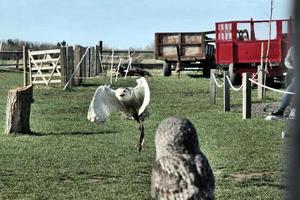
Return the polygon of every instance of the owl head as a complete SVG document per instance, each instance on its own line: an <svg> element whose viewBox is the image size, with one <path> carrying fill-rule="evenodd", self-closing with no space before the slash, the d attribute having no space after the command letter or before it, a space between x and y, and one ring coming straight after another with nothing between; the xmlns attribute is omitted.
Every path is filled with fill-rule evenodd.
<svg viewBox="0 0 300 200"><path fill-rule="evenodd" d="M156 131L155 141L156 151L156 159L157 159L163 156L168 156L180 154L196 154L200 153L199 143L196 130L192 124L188 119L176 117L170 117L163 120L159 125Z"/></svg>
<svg viewBox="0 0 300 200"><path fill-rule="evenodd" d="M118 99L119 101L123 101L129 98L130 98L131 94L130 90L128 88L124 88L122 87L115 90L115 95Z"/></svg>

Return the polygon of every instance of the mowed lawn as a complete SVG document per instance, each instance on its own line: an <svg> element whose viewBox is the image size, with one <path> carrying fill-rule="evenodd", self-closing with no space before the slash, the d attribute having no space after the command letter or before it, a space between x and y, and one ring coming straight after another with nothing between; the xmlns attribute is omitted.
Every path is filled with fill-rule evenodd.
<svg viewBox="0 0 300 200"><path fill-rule="evenodd" d="M218 90L217 106L208 104L209 90L209 80L202 78L193 78L183 74L179 80L176 75L166 78L154 71L155 75L147 78L151 90L150 117L145 123L145 147L141 154L136 147L139 135L138 125L135 121L122 120L116 112L106 124L93 124L86 119L87 110L95 90L100 84L109 84L109 78L101 76L85 81L83 86L64 92L60 87L48 88L40 86L34 88L34 97L35 101L32 105L31 120L31 129L34 135L20 135L8 136L4 135L6 99L7 90L12 89L22 84L22 73L11 73L0 71L0 131L0 199L122 199L135 200L151 199L150 192L150 177L155 154L154 138L157 125L165 118L169 116L179 116L189 118L197 129L202 150L207 156L214 172L216 181L216 197L223 200L246 199L281 199L284 189L283 177L285 168L284 147L284 142L281 138L281 131L285 129L285 123L280 121L265 121L262 117L253 118L249 120L242 120L241 113L235 112L223 113L222 96L222 90ZM130 77L125 80L121 78L111 86L135 86L135 78ZM232 104L241 104L241 92L232 94ZM279 99L279 95L268 93L274 99Z"/></svg>

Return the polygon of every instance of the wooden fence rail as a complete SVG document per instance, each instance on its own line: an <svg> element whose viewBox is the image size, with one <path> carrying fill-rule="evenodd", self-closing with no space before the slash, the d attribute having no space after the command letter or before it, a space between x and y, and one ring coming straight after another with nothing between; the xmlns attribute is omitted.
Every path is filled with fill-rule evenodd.
<svg viewBox="0 0 300 200"><path fill-rule="evenodd" d="M0 66L13 66L15 65L18 70L19 65L20 65L19 61L21 60L23 56L22 51L0 51ZM12 60L16 62L11 62Z"/></svg>

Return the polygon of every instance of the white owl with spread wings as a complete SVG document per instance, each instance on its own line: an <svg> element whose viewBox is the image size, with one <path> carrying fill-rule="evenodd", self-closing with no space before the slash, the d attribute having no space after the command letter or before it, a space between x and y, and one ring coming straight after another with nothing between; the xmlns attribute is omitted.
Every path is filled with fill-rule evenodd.
<svg viewBox="0 0 300 200"><path fill-rule="evenodd" d="M87 116L87 119L93 122L106 122L109 116L114 112L119 112L126 116L127 118L136 120L140 125L140 129L141 133L140 136L139 151L141 151L143 145L144 137L144 128L143 121L148 115L147 107L150 101L150 92L148 84L145 78L142 77L136 80L138 86L134 87L122 87L115 90L110 88L110 86L104 85L98 87L96 91L90 104Z"/></svg>

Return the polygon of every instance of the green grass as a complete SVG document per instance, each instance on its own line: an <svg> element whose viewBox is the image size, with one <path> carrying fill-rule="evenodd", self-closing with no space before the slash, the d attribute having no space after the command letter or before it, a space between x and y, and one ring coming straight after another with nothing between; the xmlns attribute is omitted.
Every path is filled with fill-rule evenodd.
<svg viewBox="0 0 300 200"><path fill-rule="evenodd" d="M117 113L112 115L109 122L101 125L91 123L85 118L89 104L95 90L100 84L109 83L109 78L102 76L85 81L85 85L68 91L62 91L59 87L53 88L35 87L34 92L35 101L32 105L31 120L31 129L36 135L19 135L7 136L0 133L0 199L124 199L133 200L150 199L150 180L152 164L155 158L154 135L157 126L161 120L169 116L180 116L189 118L197 129L202 150L207 156L215 174L216 182L216 195L218 199L281 199L284 184L281 178L284 170L283 141L281 137L281 132L285 126L284 122L265 121L261 118L255 118L248 120L241 120L241 113L235 112L223 113L222 100L222 91L218 90L217 105L209 105L208 101L209 89L209 79L191 78L185 75L178 80L176 76L166 78L157 75L147 78L151 91L151 100L149 108L151 116L145 123L145 150L140 154L135 146L138 141L138 128L137 123L121 119ZM0 112L1 116L0 130L4 133L6 98L6 91L22 84L22 73L9 73L1 71L0 76ZM120 79L113 86L129 85L134 86L136 81L132 78ZM232 98L232 104L241 104L241 93L233 93ZM269 92L269 100L278 99L278 95Z"/></svg>

